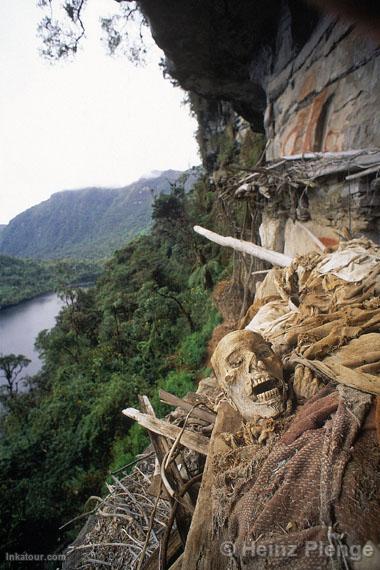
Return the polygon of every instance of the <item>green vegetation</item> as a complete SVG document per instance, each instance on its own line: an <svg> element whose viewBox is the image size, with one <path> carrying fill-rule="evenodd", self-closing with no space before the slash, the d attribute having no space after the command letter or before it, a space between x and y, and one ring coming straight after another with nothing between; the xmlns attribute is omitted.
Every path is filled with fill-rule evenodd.
<svg viewBox="0 0 380 570"><path fill-rule="evenodd" d="M78 190L58 192L45 201L16 216L2 231L0 241L0 253L21 258L46 259L70 258L75 259L100 259L110 257L116 249L123 247L134 237L147 230L151 223L152 205L155 197L161 194L170 192L170 186L184 174L178 171L169 170L154 178L142 179L124 188L89 188ZM199 174L198 169L194 169L186 173L190 184Z"/></svg>
<svg viewBox="0 0 380 570"><path fill-rule="evenodd" d="M95 287L88 290L66 289L62 294L66 303L53 330L40 332L37 343L44 364L40 373L31 379L29 393L1 396L4 411L0 421L0 490L2 497L0 508L0 541L6 551L49 552L64 545L79 529L72 525L60 533L58 527L85 509L88 497L101 493L109 471L123 466L148 443L144 432L120 413L125 406L138 406L138 393L147 393L161 415L167 410L158 402L157 388L162 387L181 396L193 388L204 370L207 340L219 318L210 298L210 289L223 272L217 248L198 237L192 230L194 222L212 226L212 196L200 181L188 195L182 187L175 186L169 195L162 195L153 204L153 226L151 232L137 238L112 257Z"/></svg>
<svg viewBox="0 0 380 570"><path fill-rule="evenodd" d="M64 260L53 262L39 262L32 260L24 260L0 255L0 309L12 304L16 304L22 301L59 288L63 285L93 282L100 274L102 270L102 265L98 262L84 261Z"/></svg>
<svg viewBox="0 0 380 570"><path fill-rule="evenodd" d="M237 145L235 139L235 134L233 125L229 122L223 132L218 134L216 138L218 150L218 161L220 168L224 168L234 161L238 155L237 150Z"/></svg>
<svg viewBox="0 0 380 570"><path fill-rule="evenodd" d="M254 168L264 151L265 147L266 140L264 135L260 133L256 133L249 129L246 134L241 144L239 155L239 164L246 168Z"/></svg>
<svg viewBox="0 0 380 570"><path fill-rule="evenodd" d="M23 370L23 369L29 365L31 361L23 355L16 355L12 353L4 356L0 355L0 377L6 380L5 384L0 387L2 391L6 391L9 396L14 396L14 394L18 392L18 388L19 382L23 379L18 377Z"/></svg>
<svg viewBox="0 0 380 570"><path fill-rule="evenodd" d="M224 175L233 168L251 169L255 166L264 153L266 141L264 134L254 132L248 122L237 116L232 105L226 102L206 99L198 94L190 92L186 101L189 105L191 112L196 119L198 124L196 136L203 163L213 176Z"/></svg>

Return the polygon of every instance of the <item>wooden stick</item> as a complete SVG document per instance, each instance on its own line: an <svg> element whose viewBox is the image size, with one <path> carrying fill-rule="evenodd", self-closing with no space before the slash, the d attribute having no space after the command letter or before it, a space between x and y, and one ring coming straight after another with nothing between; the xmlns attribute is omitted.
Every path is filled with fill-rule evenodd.
<svg viewBox="0 0 380 570"><path fill-rule="evenodd" d="M323 243L309 228L302 223L296 220L295 225L303 230L309 237L321 250L321 251L326 252L327 250L326 246Z"/></svg>
<svg viewBox="0 0 380 570"><path fill-rule="evenodd" d="M185 544L188 532L191 522L191 514L194 509L190 496L186 495L183 499L183 503L178 506L176 518L177 527L181 537L183 544ZM148 433L153 446L156 452L156 456L160 467L160 472L164 473L163 468L163 463L170 451L170 445L166 438L150 430ZM171 481L174 485L176 489L180 489L183 484L183 479L174 461L170 466L165 474L165 481L161 474L160 481L160 487L164 482L167 493L172 488L166 475L170 476ZM148 397L144 395L139 397L140 404L144 413L153 420L157 420L153 407Z"/></svg>
<svg viewBox="0 0 380 570"><path fill-rule="evenodd" d="M186 411L190 411L193 406L191 403L185 401L170 393L160 389L159 392L159 396L161 401L170 405L182 408ZM207 422L208 423L214 423L215 421L216 415L211 412L197 408L193 408L191 415Z"/></svg>
<svg viewBox="0 0 380 570"><path fill-rule="evenodd" d="M147 429L153 432L168 438L172 440L176 439L181 431L181 429L177 426L142 413L138 410L133 408L127 408L121 413L134 420ZM186 430L181 437L181 444L190 449L199 453L207 456L209 439L203 436Z"/></svg>
<svg viewBox="0 0 380 570"><path fill-rule="evenodd" d="M143 408L144 412L145 413L152 416L152 417L156 417L156 415L152 405L149 399L146 395L140 395L139 398L140 403Z"/></svg>
<svg viewBox="0 0 380 570"><path fill-rule="evenodd" d="M217 475L215 468L214 461L220 453L225 453L225 444L220 434L227 432L233 434L241 429L241 416L230 407L227 403L222 401L219 406L216 420L210 442L209 454L206 460L201 486L198 496L197 502L185 548L182 566L183 570L195 570L222 569L226 568L226 557L220 552L220 541L215 538L211 511L212 507L211 502L212 493Z"/></svg>
<svg viewBox="0 0 380 570"><path fill-rule="evenodd" d="M378 172L380 169L380 164L378 164L372 167L371 167L352 175L346 176L345 180L349 181L352 180L357 179L370 174Z"/></svg>
<svg viewBox="0 0 380 570"><path fill-rule="evenodd" d="M168 562L176 563L171 561L176 559L181 551L182 547L183 546L178 532L174 531L171 535L169 539L167 559L168 559ZM159 549L156 549L152 554L150 558L145 563L142 570L157 570L159 562ZM181 559L182 554L179 558Z"/></svg>
<svg viewBox="0 0 380 570"><path fill-rule="evenodd" d="M362 149L360 150L354 150L335 152L308 152L297 154L291 155L281 156L281 160L292 161L292 160L313 159L320 159L333 158L331 159L350 157L363 154L368 154L368 150Z"/></svg>
<svg viewBox="0 0 380 570"><path fill-rule="evenodd" d="M199 234L216 243L225 247L230 247L238 251L248 254L275 265L286 267L292 263L292 258L281 253L266 249L253 243L227 236L223 236L199 226L194 226L194 231Z"/></svg>
<svg viewBox="0 0 380 570"><path fill-rule="evenodd" d="M155 516L160 498L162 485L162 481L161 481L158 489L156 498L153 509L150 516L149 527L147 531L145 540L142 551L141 551L139 560L137 570L141 570L149 543L151 533L153 528Z"/></svg>
<svg viewBox="0 0 380 570"><path fill-rule="evenodd" d="M167 566L167 562L168 544L170 535L172 531L173 524L175 519L176 511L180 503L179 504L178 500L172 504L172 510L167 523L167 527L165 531L164 536L161 542L160 551L159 570L166 570ZM182 497L190 488L194 483L196 483L202 479L203 473L201 473L185 483L179 492L179 497Z"/></svg>

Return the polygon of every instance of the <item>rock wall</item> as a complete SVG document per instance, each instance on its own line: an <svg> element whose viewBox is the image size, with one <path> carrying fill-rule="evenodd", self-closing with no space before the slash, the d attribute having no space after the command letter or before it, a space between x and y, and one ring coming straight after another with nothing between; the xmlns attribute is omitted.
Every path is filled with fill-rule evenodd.
<svg viewBox="0 0 380 570"><path fill-rule="evenodd" d="M267 134L272 141L268 151L268 158L273 158L310 151L338 151L371 147L380 147L380 127L375 115L380 106L380 50L369 40L365 39L351 26L324 18L300 53L281 70L274 73L269 79L267 85L268 105L266 119Z"/></svg>
<svg viewBox="0 0 380 570"><path fill-rule="evenodd" d="M355 149L380 148L380 126L376 113L380 106L380 49L375 40L376 35L363 32L363 27L316 10L310 2L299 0L189 0L182 2L175 0L140 0L139 4L148 19L156 42L165 51L167 72L189 93L192 109L198 120L198 140L204 164L212 182L222 195L227 181L239 166L244 170L254 166L265 148L267 160L300 153L325 151L336 152ZM260 213L255 221L262 245L278 251L285 251L291 255L318 248L297 222L301 222L328 247L334 246L345 232L355 236L362 234L380 241L380 219L377 215L377 188L370 188L371 179L348 184L344 180L350 173L349 166L340 176L321 179L309 195L309 218L305 221L282 205L252 201L252 210ZM350 12L342 9L343 16Z"/></svg>
<svg viewBox="0 0 380 570"><path fill-rule="evenodd" d="M380 51L374 42L352 25L322 14L305 2L298 0L212 0L179 2L175 0L140 0L140 5L150 23L155 40L165 53L167 72L184 88L211 102L213 106L227 101L236 114L248 121L254 132L264 132L271 142L267 155L270 159L282 155L314 150L340 151L346 149L380 146L380 129L374 115L380 103Z"/></svg>

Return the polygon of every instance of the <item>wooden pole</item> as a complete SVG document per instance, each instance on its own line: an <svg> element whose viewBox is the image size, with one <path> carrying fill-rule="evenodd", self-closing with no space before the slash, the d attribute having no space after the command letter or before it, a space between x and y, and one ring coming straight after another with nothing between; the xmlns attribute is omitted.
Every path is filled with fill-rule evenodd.
<svg viewBox="0 0 380 570"><path fill-rule="evenodd" d="M348 158L357 156L365 154L369 154L368 150L361 149L359 150L354 150L335 152L307 152L298 154L282 156L281 157L282 160L292 161L296 160L329 159L333 159Z"/></svg>
<svg viewBox="0 0 380 570"><path fill-rule="evenodd" d="M220 245L226 247L230 247L237 251L248 254L275 265L282 267L287 267L293 262L292 258L284 254L270 250L249 242L231 237L222 236L216 233L199 226L194 226L194 230L195 232Z"/></svg>
<svg viewBox="0 0 380 570"><path fill-rule="evenodd" d="M168 438L175 441L181 431L179 427L162 420L150 416L150 415L142 413L138 410L133 408L128 408L123 410L123 414L132 419L136 420L140 425L153 432ZM181 437L180 444L203 455L207 455L209 442L208 438L194 432L187 430L185 430Z"/></svg>
<svg viewBox="0 0 380 570"><path fill-rule="evenodd" d="M377 173L380 169L380 164L378 164L374 166L361 171L361 172L347 176L346 176L345 180L350 181L350 180L354 180L373 173Z"/></svg>
<svg viewBox="0 0 380 570"><path fill-rule="evenodd" d="M159 392L159 396L161 401L170 405L174 406L179 407L188 412L193 408L192 404L170 393L160 389ZM214 423L217 415L209 411L198 408L194 408L192 411L191 415L204 421L208 423Z"/></svg>

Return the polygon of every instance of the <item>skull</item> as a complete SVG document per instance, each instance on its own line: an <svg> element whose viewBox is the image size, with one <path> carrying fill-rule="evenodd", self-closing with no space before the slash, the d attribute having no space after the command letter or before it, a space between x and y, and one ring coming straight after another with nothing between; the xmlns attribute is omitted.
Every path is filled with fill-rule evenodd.
<svg viewBox="0 0 380 570"><path fill-rule="evenodd" d="M273 352L271 347L260 334L247 330L239 330L228 334L220 341L212 357L211 362L219 384L229 400L237 409L246 420L250 421L258 417L269 418L277 416L285 410L286 396L286 388L283 378L283 371L281 359Z"/></svg>

